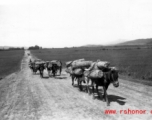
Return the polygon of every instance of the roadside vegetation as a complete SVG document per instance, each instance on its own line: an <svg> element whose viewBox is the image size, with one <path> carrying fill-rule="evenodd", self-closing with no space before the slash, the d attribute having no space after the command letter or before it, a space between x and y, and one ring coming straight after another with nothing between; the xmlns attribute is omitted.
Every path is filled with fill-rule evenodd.
<svg viewBox="0 0 152 120"><path fill-rule="evenodd" d="M2 78L9 74L13 73L14 72L15 72L20 69L20 65L21 59L22 59L24 54L24 50L2 50L4 51L0 51L0 78Z"/></svg>

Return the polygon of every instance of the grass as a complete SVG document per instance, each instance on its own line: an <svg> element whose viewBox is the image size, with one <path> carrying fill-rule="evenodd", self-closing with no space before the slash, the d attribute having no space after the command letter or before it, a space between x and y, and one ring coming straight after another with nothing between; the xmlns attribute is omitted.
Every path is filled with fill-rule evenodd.
<svg viewBox="0 0 152 120"><path fill-rule="evenodd" d="M12 50L8 51L0 51L0 78L6 77L5 76L17 71L18 70L20 69L20 63L23 56L24 55L24 51L22 50Z"/></svg>
<svg viewBox="0 0 152 120"><path fill-rule="evenodd" d="M64 63L67 61L83 58L87 59L85 60L90 60L95 61L98 59L102 60L103 61L109 61L111 64L111 66L115 66L119 68L121 76L122 75L127 76L132 78L136 78L145 80L152 80L152 50L151 48L129 47L123 48L125 47L120 47L116 46L118 47L109 47L105 48L101 47L90 47L70 48L47 49L35 50L30 51L36 56L41 59L46 60L53 60L55 59L60 60Z"/></svg>

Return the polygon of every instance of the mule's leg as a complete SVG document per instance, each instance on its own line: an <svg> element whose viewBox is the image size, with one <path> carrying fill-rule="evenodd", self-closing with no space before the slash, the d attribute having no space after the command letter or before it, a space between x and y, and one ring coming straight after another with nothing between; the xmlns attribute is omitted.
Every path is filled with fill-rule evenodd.
<svg viewBox="0 0 152 120"><path fill-rule="evenodd" d="M82 81L79 77L79 88L81 92L82 90Z"/></svg>
<svg viewBox="0 0 152 120"><path fill-rule="evenodd" d="M55 72L57 71L53 70L52 71L53 77L55 77Z"/></svg>
<svg viewBox="0 0 152 120"><path fill-rule="evenodd" d="M48 70L48 75L50 78L50 70Z"/></svg>
<svg viewBox="0 0 152 120"><path fill-rule="evenodd" d="M98 97L100 97L98 89L98 85L96 83L96 91L98 95Z"/></svg>
<svg viewBox="0 0 152 120"><path fill-rule="evenodd" d="M74 86L74 76L71 76L72 80L72 86Z"/></svg>
<svg viewBox="0 0 152 120"><path fill-rule="evenodd" d="M41 71L41 76L43 79L43 71Z"/></svg>
<svg viewBox="0 0 152 120"><path fill-rule="evenodd" d="M88 83L88 78L86 77L84 77L86 84L86 91L88 94L88 85L89 81Z"/></svg>
<svg viewBox="0 0 152 120"><path fill-rule="evenodd" d="M36 70L33 70L34 76L36 74Z"/></svg>
<svg viewBox="0 0 152 120"><path fill-rule="evenodd" d="M42 74L44 73L40 70L39 69L41 79L43 76Z"/></svg>
<svg viewBox="0 0 152 120"><path fill-rule="evenodd" d="M62 68L62 67L60 67L60 74L61 76Z"/></svg>
<svg viewBox="0 0 152 120"><path fill-rule="evenodd" d="M90 86L93 86L93 81L92 80L88 78L88 82L87 80L88 84L88 92L90 96L91 94ZM89 81L91 80L91 85L89 85Z"/></svg>
<svg viewBox="0 0 152 120"><path fill-rule="evenodd" d="M75 79L76 81L77 79L77 85L79 88L79 80L76 76Z"/></svg>
<svg viewBox="0 0 152 120"><path fill-rule="evenodd" d="M93 94L95 94L94 89L94 82L92 80L92 87L93 99L95 99L95 95Z"/></svg>
<svg viewBox="0 0 152 120"><path fill-rule="evenodd" d="M103 93L104 91L103 96L103 102L105 102L106 101L105 96L105 90L103 85Z"/></svg>
<svg viewBox="0 0 152 120"><path fill-rule="evenodd" d="M80 85L80 80L81 79L77 78L78 86L78 87L81 92Z"/></svg>
<svg viewBox="0 0 152 120"><path fill-rule="evenodd" d="M104 99L106 100L107 106L111 106L110 105L108 98L106 87L105 86L103 87L104 91Z"/></svg>
<svg viewBox="0 0 152 120"><path fill-rule="evenodd" d="M53 75L54 78L56 74L54 70Z"/></svg>

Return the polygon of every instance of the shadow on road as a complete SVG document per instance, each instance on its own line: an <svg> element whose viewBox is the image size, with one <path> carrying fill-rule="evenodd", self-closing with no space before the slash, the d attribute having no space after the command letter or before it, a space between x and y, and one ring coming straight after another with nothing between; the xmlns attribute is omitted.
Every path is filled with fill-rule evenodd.
<svg viewBox="0 0 152 120"><path fill-rule="evenodd" d="M114 95L108 95L109 102L111 103L112 102L116 102L121 105L125 105L126 102L124 101L127 99L120 96ZM100 96L98 96L96 90L95 91L95 99L102 101L103 99L103 89L101 88L99 89L98 89ZM82 85L82 91L80 92L86 92L86 85ZM79 85L75 84L72 86L78 88L78 86ZM90 87L90 95L92 95L92 90Z"/></svg>
<svg viewBox="0 0 152 120"><path fill-rule="evenodd" d="M110 102L116 102L121 105L126 105L124 104L127 102L123 101L127 99L116 95L108 95L109 101Z"/></svg>
<svg viewBox="0 0 152 120"><path fill-rule="evenodd" d="M43 76L43 79L49 79L49 76Z"/></svg>
<svg viewBox="0 0 152 120"><path fill-rule="evenodd" d="M55 79L67 79L67 77L63 76L56 76Z"/></svg>

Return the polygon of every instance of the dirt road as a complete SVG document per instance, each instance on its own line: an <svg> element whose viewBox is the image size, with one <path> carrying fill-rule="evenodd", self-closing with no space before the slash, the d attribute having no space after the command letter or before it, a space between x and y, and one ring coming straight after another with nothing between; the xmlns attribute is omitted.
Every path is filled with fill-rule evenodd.
<svg viewBox="0 0 152 120"><path fill-rule="evenodd" d="M28 67L29 55L28 57L26 52L21 64L21 70L8 76L0 82L0 120L152 120L152 113L149 112L152 110L152 87L140 84L122 80L120 78L120 87L114 89L113 85L110 85L108 92L110 102L110 106L107 107L105 102L97 98L94 101L91 96L84 92L80 92L77 87L72 87L70 76L63 71L62 75L55 78L48 78L47 71L44 71L44 78L42 78L38 75L34 75ZM145 114L133 114L134 112L133 110L140 110L144 111L145 109ZM108 110L113 110L117 113L106 114L105 111ZM133 111L131 115L131 113L126 114L128 109Z"/></svg>

